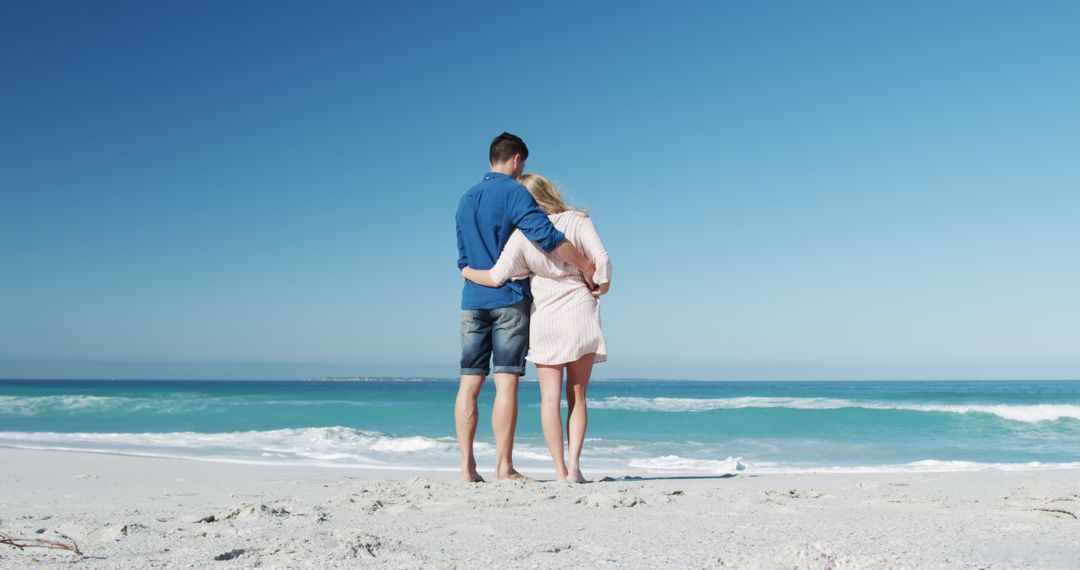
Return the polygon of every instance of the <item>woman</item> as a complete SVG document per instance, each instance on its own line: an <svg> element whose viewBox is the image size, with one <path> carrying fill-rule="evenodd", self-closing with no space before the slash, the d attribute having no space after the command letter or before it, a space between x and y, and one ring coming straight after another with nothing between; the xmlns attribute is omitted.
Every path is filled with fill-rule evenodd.
<svg viewBox="0 0 1080 570"><path fill-rule="evenodd" d="M509 280L533 276L531 287L533 298L530 322L530 344L527 359L536 365L541 391L541 418L545 440L553 459L558 479L578 483L587 482L580 470L580 456L587 426L586 392L593 364L606 361L607 349L601 328L598 297L608 291L612 264L588 213L568 207L551 181L541 175L529 173L520 180L559 231L597 266L593 279L599 289L590 292L579 269L564 263L535 246L519 230L513 232L494 267L489 271L466 267L461 271L464 277L480 285L496 287ZM564 369L566 373L568 417L569 462L565 461L560 405Z"/></svg>

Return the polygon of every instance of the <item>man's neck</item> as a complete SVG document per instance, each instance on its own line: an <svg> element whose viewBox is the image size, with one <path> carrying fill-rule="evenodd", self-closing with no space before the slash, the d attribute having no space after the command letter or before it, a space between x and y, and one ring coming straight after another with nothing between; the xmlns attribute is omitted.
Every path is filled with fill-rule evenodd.
<svg viewBox="0 0 1080 570"><path fill-rule="evenodd" d="M512 164L501 164L499 165L491 165L491 172L495 172L503 174L508 176L513 177L513 168Z"/></svg>

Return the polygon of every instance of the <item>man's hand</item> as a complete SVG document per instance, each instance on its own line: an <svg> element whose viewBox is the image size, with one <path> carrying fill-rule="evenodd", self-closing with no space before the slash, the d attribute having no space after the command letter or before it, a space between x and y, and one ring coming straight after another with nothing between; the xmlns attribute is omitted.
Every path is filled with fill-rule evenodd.
<svg viewBox="0 0 1080 570"><path fill-rule="evenodd" d="M593 280L596 270L595 264L589 261L586 267L582 269L583 273L583 277L590 291L595 291L597 288Z"/></svg>
<svg viewBox="0 0 1080 570"><path fill-rule="evenodd" d="M606 282L598 286L592 290L592 295L597 298L607 293L610 287L610 282Z"/></svg>
<svg viewBox="0 0 1080 570"><path fill-rule="evenodd" d="M597 289L593 280L596 269L595 263L582 254L579 249L567 240L565 238L553 252L559 259L580 269L587 285L590 291Z"/></svg>

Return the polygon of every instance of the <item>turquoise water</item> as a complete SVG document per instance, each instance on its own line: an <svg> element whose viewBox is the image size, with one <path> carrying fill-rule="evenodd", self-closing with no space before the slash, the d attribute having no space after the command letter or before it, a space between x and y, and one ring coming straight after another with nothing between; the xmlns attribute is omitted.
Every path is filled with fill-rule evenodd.
<svg viewBox="0 0 1080 570"><path fill-rule="evenodd" d="M590 425L583 465L590 474L766 472L812 470L953 470L987 468L1056 468L1080 466L1080 382L744 382L596 381L589 387ZM258 463L452 470L457 466L457 447L453 435L453 405L457 381L372 379L357 381L0 381L0 445L34 448L66 449ZM547 472L550 460L540 434L538 385L522 382L515 462L523 469ZM489 382L481 398L481 421L476 447L481 470L493 467L494 453L489 422L494 386Z"/></svg>

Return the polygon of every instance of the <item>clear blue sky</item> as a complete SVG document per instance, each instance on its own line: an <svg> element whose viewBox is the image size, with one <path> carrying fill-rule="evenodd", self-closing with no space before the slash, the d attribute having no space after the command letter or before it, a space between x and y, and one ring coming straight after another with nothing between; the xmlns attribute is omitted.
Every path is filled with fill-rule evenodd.
<svg viewBox="0 0 1080 570"><path fill-rule="evenodd" d="M798 378L1080 378L1080 4L1073 2L703 2L699 3L209 2L10 1L0 4L0 377L299 377L328 374L456 375L460 292L452 216L460 195L484 175L488 141L503 129L521 135L531 147L529 169L554 177L593 216L614 260L614 282L602 308L611 356L596 376L738 379Z"/></svg>

